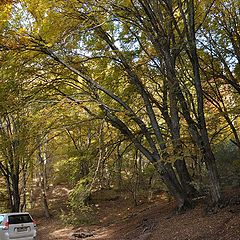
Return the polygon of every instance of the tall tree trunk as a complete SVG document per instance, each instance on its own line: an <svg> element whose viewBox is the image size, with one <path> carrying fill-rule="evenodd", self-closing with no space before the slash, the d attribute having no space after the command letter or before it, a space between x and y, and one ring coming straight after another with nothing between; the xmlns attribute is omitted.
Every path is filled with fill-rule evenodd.
<svg viewBox="0 0 240 240"><path fill-rule="evenodd" d="M175 168L176 168L180 183L181 183L182 187L190 198L196 194L196 190L191 184L191 178L188 170L186 164L184 157L184 153L183 148L180 137L180 127L177 102L177 98L173 87L170 87L169 92L170 92L169 96L170 100L170 107L171 121L170 132L171 130L173 148L174 156L177 158L174 164Z"/></svg>
<svg viewBox="0 0 240 240"><path fill-rule="evenodd" d="M46 178L47 178L45 169L46 159L46 153L43 151L42 150L41 146L39 146L38 157L40 169L40 180L41 194L42 202L44 210L45 216L48 218L52 217L51 216L50 211L48 205L46 190L47 186L46 185Z"/></svg>
<svg viewBox="0 0 240 240"><path fill-rule="evenodd" d="M206 124L204 112L204 105L202 85L201 86L200 68L198 58L196 43L195 30L195 17L194 0L190 0L188 4L188 16L189 26L188 24L189 33L187 34L189 47L188 54L192 65L194 78L195 87L197 95L198 111L198 124L201 136L202 144L202 148L200 148L204 157L204 161L205 161L208 172L210 183L210 191L213 203L216 204L221 200L221 196L219 178L215 158L212 151L209 140Z"/></svg>
<svg viewBox="0 0 240 240"><path fill-rule="evenodd" d="M19 212L20 208L20 200L19 183L19 177L15 174L13 174L15 173L11 174L12 186L12 204L11 209L12 207L11 211L14 212Z"/></svg>
<svg viewBox="0 0 240 240"><path fill-rule="evenodd" d="M121 191L122 189L122 172L121 174L122 168L122 154L120 152L120 143L117 147L117 152L116 167L116 181L117 189Z"/></svg>
<svg viewBox="0 0 240 240"><path fill-rule="evenodd" d="M208 148L204 155L204 158L208 172L209 177L210 181L210 189L212 204L217 205L218 205L221 200L221 193L220 188L219 177L216 164L215 158L212 152L211 148Z"/></svg>
<svg viewBox="0 0 240 240"><path fill-rule="evenodd" d="M13 210L13 200L12 195L13 195L12 193L10 179L9 175L5 175L7 188L8 194L8 201L9 199L8 203L8 207L12 212Z"/></svg>
<svg viewBox="0 0 240 240"><path fill-rule="evenodd" d="M176 95L180 104L182 111L182 113L188 125L189 131L193 139L199 148L202 152L206 165L208 169L209 177L211 188L210 190L213 202L216 203L220 200L220 188L218 176L215 161L215 159L210 147L204 114L203 100L203 96L200 78L198 58L196 48L195 34L194 21L194 11L193 0L191 0L188 9L189 19L189 23L187 23L186 18L184 11L180 12L183 14L184 24L190 24L184 27L191 32L187 33L187 38L189 46L186 50L189 56L193 68L195 83L195 87L197 95L198 109L198 124L192 119L189 108L181 89L176 75L175 62L176 56L171 48L170 39L158 33L159 37L158 39L165 39L161 42L153 37L150 32L149 37L151 40L155 49L159 56L161 63L161 59L164 63L164 68L166 72L166 75L170 88L174 89ZM153 11L146 5L146 12L151 20L152 17L151 13ZM171 9L171 4L169 4L169 13L172 18L174 16L172 7ZM156 26L156 22L152 19L153 30L155 30ZM175 25L175 27L179 30L178 26ZM172 43L175 43L173 38Z"/></svg>
<svg viewBox="0 0 240 240"><path fill-rule="evenodd" d="M216 164L214 155L213 155L209 140L206 124L204 111L204 107L203 92L201 83L200 72L200 67L198 57L196 44L195 29L195 19L194 0L190 0L189 3L189 32L188 38L189 44L189 55L193 70L195 87L197 95L198 111L198 124L203 144L202 151L208 172L209 177L210 181L210 190L213 204L217 204L221 200L221 196L219 178Z"/></svg>
<svg viewBox="0 0 240 240"><path fill-rule="evenodd" d="M22 198L21 209L20 207L21 212L27 211L26 210L26 204L27 198L26 200L27 195L26 197L27 189L27 185L26 187L27 183L27 176L26 169L24 169L23 172L22 186L23 192Z"/></svg>

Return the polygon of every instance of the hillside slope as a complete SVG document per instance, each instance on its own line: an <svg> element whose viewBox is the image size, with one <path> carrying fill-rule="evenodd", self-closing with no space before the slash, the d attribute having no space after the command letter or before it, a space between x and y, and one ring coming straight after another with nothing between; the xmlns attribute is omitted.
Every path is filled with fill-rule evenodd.
<svg viewBox="0 0 240 240"><path fill-rule="evenodd" d="M121 194L118 198L110 199L95 199L93 204L95 208L94 214L96 219L95 223L91 225L83 224L77 228L69 226L67 228L57 215L61 210L61 205L59 201L55 202L58 205L52 206L54 215L52 219L48 220L43 217L39 213L33 211L38 222L39 234L39 240L49 240L86 239L91 240L95 239L104 240L184 240L188 239L193 240L207 239L212 240L235 240L240 239L240 206L237 201L224 209L220 209L217 213L211 214L207 214L204 210L204 205L200 203L194 209L190 210L184 214L179 215L173 214L174 202L169 202L160 195L155 196L154 200L150 202L142 202L137 206L133 206L131 199ZM62 200L65 198L62 195Z"/></svg>

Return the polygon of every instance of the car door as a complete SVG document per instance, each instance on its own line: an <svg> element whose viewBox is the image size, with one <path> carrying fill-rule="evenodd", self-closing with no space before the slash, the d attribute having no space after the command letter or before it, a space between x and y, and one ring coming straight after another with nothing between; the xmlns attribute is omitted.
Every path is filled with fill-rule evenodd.
<svg viewBox="0 0 240 240"><path fill-rule="evenodd" d="M21 238L25 239L23 238L31 237L35 236L35 224L33 224L33 221L31 217L28 213L24 213L22 214L12 214L8 216L9 228L9 237L10 239Z"/></svg>

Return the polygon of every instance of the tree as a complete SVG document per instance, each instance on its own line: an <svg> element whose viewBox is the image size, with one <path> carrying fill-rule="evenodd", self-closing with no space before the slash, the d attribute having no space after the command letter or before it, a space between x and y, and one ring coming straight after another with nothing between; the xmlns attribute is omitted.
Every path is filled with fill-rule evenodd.
<svg viewBox="0 0 240 240"><path fill-rule="evenodd" d="M233 1L219 1L213 3L213 6L206 17L206 19L201 30L200 30L203 37L202 41L199 42L202 50L201 59L201 70L207 83L205 93L206 97L218 111L220 115L224 118L226 122L229 126L232 132L233 137L232 141L239 147L238 124L237 119L238 111L239 87L238 79L239 53L239 36L238 29L239 23L238 4Z"/></svg>
<svg viewBox="0 0 240 240"><path fill-rule="evenodd" d="M44 71L43 77L46 90L55 91L79 106L81 110L98 118L104 118L120 131L123 136L127 137L137 150L151 162L177 201L180 209L189 206L189 196L193 190L190 184L191 179L186 164L183 147L184 143L182 137L183 125L187 125L189 134L202 155L208 170L212 202L216 205L221 201L220 187L215 160L210 143L205 114L202 70L199 32L205 31L215 38L205 26L205 22L213 8L214 2L209 4L205 1L201 8L194 0L184 1L120 1L103 2L87 1L52 1L42 0L36 5L35 1L23 1L19 12L14 14L21 17L17 19L19 28L14 27L14 33L19 37L13 38L12 32L6 31L3 40L7 37L14 40L12 45L4 44L5 48L14 50L16 45L19 50L31 53L37 52L42 63L35 63L39 73ZM223 64L227 73L228 82L236 82L229 73L229 67ZM231 42L236 52L237 40L230 38ZM29 16L30 21L24 21L22 16ZM70 138L75 142L75 137L68 131ZM202 14L202 9L206 9L206 15ZM177 159L173 159L171 155L178 155ZM215 48L215 52L223 52ZM236 83L233 88L238 89Z"/></svg>
<svg viewBox="0 0 240 240"><path fill-rule="evenodd" d="M24 187L25 178L27 174L27 169L30 161L29 144L29 121L28 123L29 112L26 107L23 94L23 85L20 85L18 81L18 77L15 73L12 68L4 69L4 64L2 65L1 84L1 100L0 123L0 135L1 159L0 163L1 171L5 178L7 183L10 202L11 211L19 211L20 207L20 197L22 189L20 189L20 182L22 182ZM16 69L16 66L12 60L12 67Z"/></svg>
<svg viewBox="0 0 240 240"><path fill-rule="evenodd" d="M93 78L83 71L79 71L60 58L51 50L40 42L37 43L41 51L48 55L74 73L84 79L84 83L78 81L78 84L83 84L86 88L90 90L93 100L98 103L99 106L106 115L107 118L110 123L117 128L125 135L131 139L137 149L141 151L154 165L162 177L172 193L177 199L180 207L184 207L189 204L186 192L179 182L171 165L167 159L168 157L167 148L154 110L151 96L145 88L138 75L133 68L125 55L117 48L115 44L110 38L105 30L100 26L98 26L98 22L85 14L79 17L81 17L90 22L90 28L95 26L95 33L104 41L105 41L120 63L121 67L127 73L130 84L137 90L138 96L141 100L144 107L146 108L147 120L151 127L155 140L151 135L153 134L149 130L144 121L132 110L130 106L119 97L112 92L99 85ZM99 90L118 103L124 111L122 113L135 122L146 140L150 148L148 149L140 143L138 139L134 135L132 131L126 123L112 111L110 107L103 103L98 92ZM158 147L161 151L159 153Z"/></svg>

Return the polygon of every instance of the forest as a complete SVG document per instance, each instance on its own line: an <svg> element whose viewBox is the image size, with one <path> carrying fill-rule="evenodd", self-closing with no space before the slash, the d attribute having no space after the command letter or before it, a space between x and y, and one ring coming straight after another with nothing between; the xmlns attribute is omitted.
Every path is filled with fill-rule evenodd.
<svg viewBox="0 0 240 240"><path fill-rule="evenodd" d="M240 2L236 0L71 0L1 0L0 16L0 211L32 211L36 206L40 206L46 218L51 218L54 214L51 208L50 192L57 187L67 188L69 192L67 199L62 199L67 206L67 210L61 210L61 216L68 216L68 223L83 221L80 216L86 216L93 211L91 203L96 195L106 190L111 200L122 194L130 197L132 205L138 206L143 199L149 200L157 193L161 192L174 203L175 214L186 213L196 206L199 199L203 200L207 212L216 212L229 204L228 193L232 191L231 198L238 198L240 181Z"/></svg>

